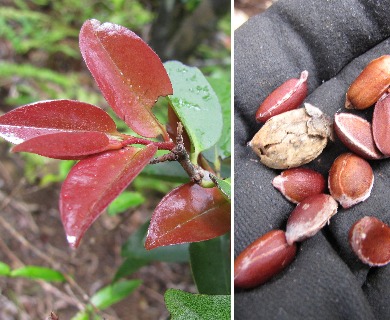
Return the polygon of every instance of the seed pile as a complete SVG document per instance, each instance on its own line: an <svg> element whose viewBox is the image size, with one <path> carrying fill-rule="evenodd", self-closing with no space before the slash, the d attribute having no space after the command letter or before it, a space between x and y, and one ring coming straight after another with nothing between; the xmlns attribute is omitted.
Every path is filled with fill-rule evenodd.
<svg viewBox="0 0 390 320"><path fill-rule="evenodd" d="M336 213L339 203L345 210L367 199L370 195L374 181L374 174L368 160L378 160L390 157L390 55L385 55L370 62L347 90L345 108L362 110L375 105L372 123L356 115L340 112L334 116L333 129L339 139L351 152L342 154L335 159L329 171L328 180L329 195L324 193L326 183L323 176L313 170L300 167L319 157L328 141L333 139L332 122L317 108L306 103L304 108L299 108L306 96L308 72L303 70L299 79L290 79L272 92L260 106L256 114L256 121L265 123L252 139L249 145L259 157L262 164L275 169L287 169L273 180L273 186L277 189L290 201L297 204L287 221L286 232L282 230L272 230L259 238L251 244L236 258L234 266L235 287L250 288L260 285L282 270L292 262L296 254L296 243L315 235ZM390 263L390 226L374 217L366 216L356 222L349 231L349 242L352 250L362 262L372 266L382 266Z"/></svg>

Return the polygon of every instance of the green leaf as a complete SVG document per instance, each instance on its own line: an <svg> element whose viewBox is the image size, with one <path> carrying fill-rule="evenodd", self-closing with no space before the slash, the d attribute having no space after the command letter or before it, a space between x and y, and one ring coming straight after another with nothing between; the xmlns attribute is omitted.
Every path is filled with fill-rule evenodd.
<svg viewBox="0 0 390 320"><path fill-rule="evenodd" d="M5 263L0 261L0 275L2 276L6 276L10 275L11 270L10 266Z"/></svg>
<svg viewBox="0 0 390 320"><path fill-rule="evenodd" d="M89 320L89 317L88 312L84 311L79 311L81 312L78 312L75 316L70 319L72 320Z"/></svg>
<svg viewBox="0 0 390 320"><path fill-rule="evenodd" d="M69 172L73 166L76 162L77 161L71 160L62 160L57 162L59 163L58 167L58 173L56 174L50 174L50 173L43 176L40 183L41 186L46 186L52 183L59 182L61 182L65 180Z"/></svg>
<svg viewBox="0 0 390 320"><path fill-rule="evenodd" d="M149 221L143 225L135 232L131 235L127 241L123 244L121 253L123 257L142 259L150 261L178 262L189 262L188 244L177 245L162 247L157 248L149 251L144 248L144 244L147 231L149 226Z"/></svg>
<svg viewBox="0 0 390 320"><path fill-rule="evenodd" d="M131 255L125 259L125 260L117 270L117 271L114 277L113 282L117 281L121 278L131 275L142 267L148 264L151 261L148 259L135 257L131 257Z"/></svg>
<svg viewBox="0 0 390 320"><path fill-rule="evenodd" d="M230 294L231 285L230 284L231 273L230 264L230 235L225 235L223 236L206 241L194 243L191 243L189 248L191 265L193 276L198 289L199 293L217 295L226 294Z"/></svg>
<svg viewBox="0 0 390 320"><path fill-rule="evenodd" d="M213 182L215 183L217 187L222 193L226 199L230 202L231 200L231 179L230 177L226 179L220 179L217 177L213 175L212 178Z"/></svg>
<svg viewBox="0 0 390 320"><path fill-rule="evenodd" d="M101 310L105 309L114 304L120 301L125 298L137 288L141 284L142 280L131 280L127 281L121 281L105 287L100 290L94 294L91 298L91 303L99 309Z"/></svg>
<svg viewBox="0 0 390 320"><path fill-rule="evenodd" d="M199 69L193 67L189 67L177 61L171 61L164 64L173 86L173 90L174 94L168 97L171 104L175 112L182 123L190 138L193 148L191 156L191 161L196 162L198 154L203 151L208 149L217 143L221 136L223 123L221 106L213 89Z"/></svg>
<svg viewBox="0 0 390 320"><path fill-rule="evenodd" d="M174 188L177 184L177 183L162 181L161 178L156 178L147 176L143 174L145 172L143 172L133 181L132 186L136 191L143 193L150 193L150 191L155 191L162 194L166 194L167 193Z"/></svg>
<svg viewBox="0 0 390 320"><path fill-rule="evenodd" d="M178 162L174 161L172 162L163 162L145 167L141 175L143 176L152 177L165 181L181 183L187 182L189 179L188 175L180 165Z"/></svg>
<svg viewBox="0 0 390 320"><path fill-rule="evenodd" d="M74 316L70 319L73 320L103 320L105 319L98 315L97 315L93 308L89 303L84 310L80 311Z"/></svg>
<svg viewBox="0 0 390 320"><path fill-rule="evenodd" d="M136 192L124 191L110 204L107 211L109 215L113 216L123 212L130 208L133 208L138 206L145 202L145 198L143 197L141 193Z"/></svg>
<svg viewBox="0 0 390 320"><path fill-rule="evenodd" d="M44 267L36 266L26 266L21 268L13 270L10 274L11 277L22 277L32 279L39 279L47 281L60 282L66 281L62 273L53 269Z"/></svg>
<svg viewBox="0 0 390 320"><path fill-rule="evenodd" d="M202 320L206 319L221 320L231 320L231 299L230 295L211 295L193 294L174 289L168 289L164 296L167 308L171 315L171 320L195 320L197 319Z"/></svg>
<svg viewBox="0 0 390 320"><path fill-rule="evenodd" d="M222 108L223 122L223 128L221 136L216 146L217 147L218 155L223 159L231 156L231 88L230 81L225 78L208 78L208 80L217 95Z"/></svg>

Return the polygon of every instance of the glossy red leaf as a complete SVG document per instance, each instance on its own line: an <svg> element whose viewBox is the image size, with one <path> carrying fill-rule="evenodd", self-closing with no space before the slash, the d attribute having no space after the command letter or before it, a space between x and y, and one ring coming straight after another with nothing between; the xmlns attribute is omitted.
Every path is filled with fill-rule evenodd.
<svg viewBox="0 0 390 320"><path fill-rule="evenodd" d="M130 147L119 150L111 151L89 157L81 161L73 167L63 185L61 190L60 201L60 209L62 222L66 233L68 242L72 247L76 248L85 232L104 210L131 182L142 170L149 162L157 150L157 146L149 145L142 149Z"/></svg>
<svg viewBox="0 0 390 320"><path fill-rule="evenodd" d="M29 152L52 158L67 160L77 160L82 159L89 155L99 153L105 151L123 148L120 141L112 140L104 133L100 132L60 132L36 137L21 143L12 148L12 152Z"/></svg>
<svg viewBox="0 0 390 320"><path fill-rule="evenodd" d="M110 23L102 23L93 19L85 22L80 31L79 43L82 55L89 69L108 103L119 116L136 132L145 137L155 137L161 134L167 138L165 129L150 110L159 96L165 96L173 93L172 85L161 61L154 51L140 38L131 31L121 26Z"/></svg>
<svg viewBox="0 0 390 320"><path fill-rule="evenodd" d="M0 136L12 143L17 144L38 136L61 132L80 132L91 131L109 133L115 135L117 132L115 123L107 113L98 107L82 102L70 100L48 100L26 105L15 109L7 113L0 117Z"/></svg>
<svg viewBox="0 0 390 320"><path fill-rule="evenodd" d="M225 199L217 188L203 188L196 184L192 183L187 183L173 190L163 198L155 210L151 220L145 244L147 250L162 246L190 242L194 242L206 240L222 235L230 230L230 203Z"/></svg>

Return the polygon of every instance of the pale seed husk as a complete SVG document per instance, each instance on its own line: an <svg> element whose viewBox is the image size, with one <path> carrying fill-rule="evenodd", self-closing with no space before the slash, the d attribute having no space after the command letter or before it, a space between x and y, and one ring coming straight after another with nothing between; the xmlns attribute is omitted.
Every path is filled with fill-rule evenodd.
<svg viewBox="0 0 390 320"><path fill-rule="evenodd" d="M304 108L289 111L273 117L267 121L251 140L249 144L258 156L263 164L271 168L278 169L286 169L300 166L313 160L319 156L327 144L328 139L332 139L332 129L330 120L321 110L305 102Z"/></svg>

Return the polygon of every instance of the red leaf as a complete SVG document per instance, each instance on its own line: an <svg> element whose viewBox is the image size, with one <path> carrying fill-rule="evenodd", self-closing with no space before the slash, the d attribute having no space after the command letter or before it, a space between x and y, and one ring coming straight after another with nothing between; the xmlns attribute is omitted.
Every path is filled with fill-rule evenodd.
<svg viewBox="0 0 390 320"><path fill-rule="evenodd" d="M107 113L98 107L82 102L70 100L53 100L49 101L43 101L23 106L13 110L0 117L0 136L12 143L17 144L38 136L61 132L95 131L113 134L118 134L115 123Z"/></svg>
<svg viewBox="0 0 390 320"><path fill-rule="evenodd" d="M207 240L222 235L230 230L230 204L221 194L217 188L203 188L196 184L189 183L181 186L173 190L163 198L155 210L151 220L145 244L145 248L149 250L161 246L189 242L193 242Z"/></svg>
<svg viewBox="0 0 390 320"><path fill-rule="evenodd" d="M85 22L80 31L79 42L81 52L87 66L107 101L120 118L124 120L131 129L145 137L156 137L161 133L167 140L167 134L164 128L151 111L152 107L159 96L165 96L173 93L173 89L166 71L161 61L154 51L140 38L131 31L121 26L109 23L102 24L97 20L92 19Z"/></svg>
<svg viewBox="0 0 390 320"><path fill-rule="evenodd" d="M66 233L68 242L72 247L76 248L85 232L90 226L99 216L106 207L124 190L149 162L157 150L156 146L149 145L142 149L131 147L107 152L86 158L74 166L62 186L60 198L60 209L62 222Z"/></svg>
<svg viewBox="0 0 390 320"><path fill-rule="evenodd" d="M110 141L106 134L101 132L60 132L36 137L26 141L12 148L12 152L29 152L52 158L68 160L79 160L84 158L89 155L109 150L118 149L122 148L121 142L114 140Z"/></svg>

